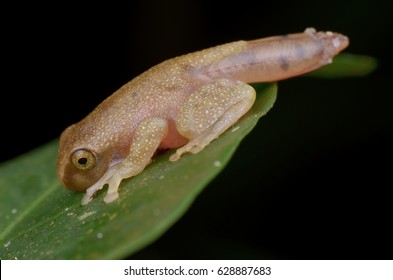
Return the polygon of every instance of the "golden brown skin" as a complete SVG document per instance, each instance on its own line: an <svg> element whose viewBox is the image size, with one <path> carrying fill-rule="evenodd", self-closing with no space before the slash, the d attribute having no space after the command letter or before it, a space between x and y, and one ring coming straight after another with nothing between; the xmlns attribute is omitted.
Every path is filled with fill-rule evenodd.
<svg viewBox="0 0 393 280"><path fill-rule="evenodd" d="M174 58L158 64L126 84L105 100L92 112L78 123L70 126L61 134L57 166L57 176L65 187L77 191L86 191L82 204L90 202L95 192L102 188L105 184L110 184L104 201L108 203L118 198L118 188L122 179L140 174L149 162L157 149L179 148L169 159L174 162L185 152L197 153L235 123L250 109L255 99L255 90L246 83L275 81L284 79L311 71L331 62L332 58L349 44L348 38L338 33L326 32L318 32L310 28L303 33L272 37L251 41L240 41L226 44Z"/></svg>

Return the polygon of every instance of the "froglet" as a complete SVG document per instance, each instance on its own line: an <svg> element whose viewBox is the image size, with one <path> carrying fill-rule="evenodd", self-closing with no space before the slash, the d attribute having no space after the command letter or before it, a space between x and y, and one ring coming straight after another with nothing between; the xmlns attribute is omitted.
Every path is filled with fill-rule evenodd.
<svg viewBox="0 0 393 280"><path fill-rule="evenodd" d="M221 45L170 59L153 67L124 85L99 105L86 117L79 122L70 126L61 134L57 164L57 175L62 184L69 189L86 193L82 200L82 204L90 203L97 191L108 185L108 189L104 201L108 203L117 199L120 182L124 179L139 175L149 163L157 150L178 148L168 159L175 162L185 153L197 153L238 121L251 107L255 99L256 91L247 83L276 81L299 75L311 71L331 62L333 57L349 45L347 36L332 32L318 32L312 28L307 28L305 32L248 41L238 41Z"/></svg>

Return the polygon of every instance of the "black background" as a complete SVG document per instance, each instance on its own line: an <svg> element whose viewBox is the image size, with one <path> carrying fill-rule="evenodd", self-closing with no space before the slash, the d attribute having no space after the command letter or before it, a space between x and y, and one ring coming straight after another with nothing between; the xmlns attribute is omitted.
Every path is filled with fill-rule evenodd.
<svg viewBox="0 0 393 280"><path fill-rule="evenodd" d="M392 131L393 125L391 80L392 46L392 8L387 1L307 1L186 1L130 1L87 4L58 1L48 4L15 2L1 9L4 14L2 28L2 99L1 103L2 145L1 162L10 159L57 138L63 129L86 115L107 96L127 81L161 61L182 54L227 42L303 31L307 27L337 31L349 36L351 41L348 52L371 55L379 59L379 69L368 77L332 80L298 78L280 82L278 99L274 107L242 144L228 166L201 194L186 215L160 239L130 258L155 259L267 259L393 259L391 222L392 218Z"/></svg>

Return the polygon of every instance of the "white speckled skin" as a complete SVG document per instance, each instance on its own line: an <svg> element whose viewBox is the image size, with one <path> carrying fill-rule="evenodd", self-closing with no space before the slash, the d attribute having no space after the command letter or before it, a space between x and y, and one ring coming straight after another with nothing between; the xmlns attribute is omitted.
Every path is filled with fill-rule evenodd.
<svg viewBox="0 0 393 280"><path fill-rule="evenodd" d="M317 32L313 29L308 29L303 33L272 37L251 41L240 41L222 45L174 58L158 64L126 84L105 100L92 112L78 123L70 126L61 134L57 168L58 177L65 187L78 191L87 191L81 204L89 203L95 192L109 183L108 193L103 201L110 202L118 198L118 188L121 180L139 174L149 162L157 149L179 148L169 159L174 162L185 152L197 153L235 123L250 109L255 99L255 90L246 83L273 81L284 79L311 71L331 62L332 57L348 45L348 38L338 33L326 32Z"/></svg>

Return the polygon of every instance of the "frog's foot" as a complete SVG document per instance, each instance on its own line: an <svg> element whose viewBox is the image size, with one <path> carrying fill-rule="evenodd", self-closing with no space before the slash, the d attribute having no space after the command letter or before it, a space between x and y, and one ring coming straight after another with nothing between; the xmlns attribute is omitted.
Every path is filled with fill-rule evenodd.
<svg viewBox="0 0 393 280"><path fill-rule="evenodd" d="M209 144L205 135L201 135L201 136L194 139L188 142L187 144L176 150L176 152L170 156L169 160L172 161L176 161L180 158L182 154L189 152L193 154L199 153L201 151Z"/></svg>
<svg viewBox="0 0 393 280"><path fill-rule="evenodd" d="M100 190L107 184L109 184L108 192L104 199L105 202L108 203L113 201L118 198L118 195L117 190L120 184L121 180L119 177L114 175L115 171L115 170L111 168L94 184L87 189L85 194L81 202L82 206L87 204L94 198L96 193Z"/></svg>
<svg viewBox="0 0 393 280"><path fill-rule="evenodd" d="M105 203L109 203L114 201L114 200L118 199L119 195L118 190L120 184L122 180L122 177L120 176L112 176L109 181L108 183L109 185L107 193L103 200L104 200Z"/></svg>

